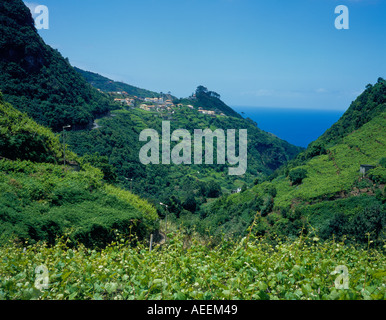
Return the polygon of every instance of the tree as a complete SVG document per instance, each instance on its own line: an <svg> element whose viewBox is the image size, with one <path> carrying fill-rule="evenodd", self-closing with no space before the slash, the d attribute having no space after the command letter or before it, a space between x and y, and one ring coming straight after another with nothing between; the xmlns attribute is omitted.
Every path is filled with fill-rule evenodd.
<svg viewBox="0 0 386 320"><path fill-rule="evenodd" d="M368 238L367 234L370 233L371 234L371 238L382 242L385 240L385 233L384 233L386 222L386 212L385 207L378 204L374 204L370 207L366 207L358 214L351 219L347 224L347 228L349 233L358 238L356 239L363 242L367 242Z"/></svg>
<svg viewBox="0 0 386 320"><path fill-rule="evenodd" d="M301 168L296 168L298 169L294 169L289 172L289 178L292 183L292 185L297 185L301 184L303 179L307 177L307 172L305 169Z"/></svg>
<svg viewBox="0 0 386 320"><path fill-rule="evenodd" d="M208 92L210 96L214 97L215 98L220 99L221 98L220 94L219 94L215 92L212 91Z"/></svg>
<svg viewBox="0 0 386 320"><path fill-rule="evenodd" d="M323 143L322 142L318 142L316 143L311 145L307 152L307 158L312 158L319 155L326 154L327 152L325 147Z"/></svg>
<svg viewBox="0 0 386 320"><path fill-rule="evenodd" d="M195 198L193 194L189 195L183 203L182 205L184 209L189 211L193 213L197 210L197 203Z"/></svg>
<svg viewBox="0 0 386 320"><path fill-rule="evenodd" d="M342 237L346 232L346 231L348 220L347 216L342 212L338 212L333 215L333 216L327 223L327 224L322 227L320 232L320 236L324 239L326 239L332 236L333 235L338 238Z"/></svg>
<svg viewBox="0 0 386 320"><path fill-rule="evenodd" d="M206 94L208 93L208 89L205 87L201 85L197 87L196 91L196 95L198 95L202 93Z"/></svg>
<svg viewBox="0 0 386 320"><path fill-rule="evenodd" d="M208 182L207 187L207 197L213 198L217 198L218 197L222 194L221 187L218 182L212 180Z"/></svg>
<svg viewBox="0 0 386 320"><path fill-rule="evenodd" d="M107 182L113 183L117 181L117 176L115 168L109 163L109 160L107 156L101 156L98 151L93 154L87 154L82 157L82 162L91 164L93 166L100 169L103 172L104 176L104 180L109 181Z"/></svg>
<svg viewBox="0 0 386 320"><path fill-rule="evenodd" d="M384 157L380 159L379 164L384 168L386 168L386 157Z"/></svg>

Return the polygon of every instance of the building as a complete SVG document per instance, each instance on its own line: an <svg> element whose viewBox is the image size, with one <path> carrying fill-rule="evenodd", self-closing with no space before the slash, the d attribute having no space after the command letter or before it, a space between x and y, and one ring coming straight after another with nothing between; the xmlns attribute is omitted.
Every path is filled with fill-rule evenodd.
<svg viewBox="0 0 386 320"><path fill-rule="evenodd" d="M134 104L134 99L129 98L121 99L117 98L113 100L116 102L119 102L124 105L133 106Z"/></svg>
<svg viewBox="0 0 386 320"><path fill-rule="evenodd" d="M240 188L235 189L237 190L232 190L232 194L239 193L240 193L242 189Z"/></svg>
<svg viewBox="0 0 386 320"><path fill-rule="evenodd" d="M148 105L146 104L141 104L140 107L140 109L147 111L149 111L150 110Z"/></svg>
<svg viewBox="0 0 386 320"><path fill-rule="evenodd" d="M360 167L360 172L362 175L364 177L368 171L376 167L374 166L365 164L361 164Z"/></svg>
<svg viewBox="0 0 386 320"><path fill-rule="evenodd" d="M211 115L215 115L215 111L208 110L204 110L201 108L199 108L198 112L202 113L203 114Z"/></svg>

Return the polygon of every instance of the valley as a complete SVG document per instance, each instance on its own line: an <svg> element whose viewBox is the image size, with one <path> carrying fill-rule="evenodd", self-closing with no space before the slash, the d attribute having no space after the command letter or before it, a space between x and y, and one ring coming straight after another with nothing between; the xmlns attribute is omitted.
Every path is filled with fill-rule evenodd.
<svg viewBox="0 0 386 320"><path fill-rule="evenodd" d="M386 80L380 77L364 89L335 123L306 148L298 147L262 129L250 118L245 119L222 100L220 94L200 84L189 97L177 98L171 94L140 88L74 67L55 49L46 44L34 26L30 11L21 0L2 0L0 7L0 300L11 300L291 300L385 300L386 200ZM349 283L340 276L343 269L349 274Z"/></svg>

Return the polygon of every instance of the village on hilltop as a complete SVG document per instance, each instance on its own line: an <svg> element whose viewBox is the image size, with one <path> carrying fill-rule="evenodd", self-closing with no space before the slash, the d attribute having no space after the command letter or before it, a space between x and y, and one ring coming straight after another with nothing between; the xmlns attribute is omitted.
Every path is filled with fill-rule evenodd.
<svg viewBox="0 0 386 320"><path fill-rule="evenodd" d="M176 108L186 107L192 109L196 109L193 105L189 104L181 104L183 103L174 104L171 99L166 99L163 97L147 97L143 98L135 96L129 96L126 92L122 91L123 92L109 92L110 95L117 96L122 96L114 98L114 101L120 103L125 106L132 108L139 108L146 111L159 112L172 112ZM209 115L214 117L219 116L227 116L221 112L217 112L213 110L205 110L201 107L197 107L197 111L202 114ZM192 95L191 99L195 99L195 95Z"/></svg>

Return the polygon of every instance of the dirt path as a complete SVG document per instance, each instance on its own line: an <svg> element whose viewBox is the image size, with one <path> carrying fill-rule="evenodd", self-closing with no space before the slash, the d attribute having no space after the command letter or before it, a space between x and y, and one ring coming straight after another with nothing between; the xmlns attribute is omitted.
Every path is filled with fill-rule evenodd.
<svg viewBox="0 0 386 320"><path fill-rule="evenodd" d="M166 234L164 232L160 231L159 232L160 238L156 243L160 244L161 245L165 243L166 239Z"/></svg>

